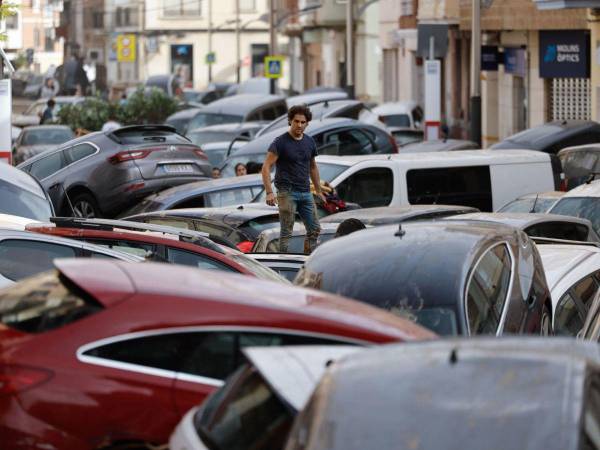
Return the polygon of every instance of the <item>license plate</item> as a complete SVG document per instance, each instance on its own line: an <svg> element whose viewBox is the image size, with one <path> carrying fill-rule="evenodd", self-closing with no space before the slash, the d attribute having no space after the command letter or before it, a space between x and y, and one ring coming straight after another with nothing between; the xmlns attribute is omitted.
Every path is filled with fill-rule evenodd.
<svg viewBox="0 0 600 450"><path fill-rule="evenodd" d="M194 172L193 167L191 164L171 164L163 166L166 173L192 173Z"/></svg>

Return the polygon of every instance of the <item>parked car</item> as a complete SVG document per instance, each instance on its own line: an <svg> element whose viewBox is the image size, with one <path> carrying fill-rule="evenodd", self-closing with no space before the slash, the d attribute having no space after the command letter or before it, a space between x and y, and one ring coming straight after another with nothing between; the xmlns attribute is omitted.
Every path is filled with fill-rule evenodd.
<svg viewBox="0 0 600 450"><path fill-rule="evenodd" d="M22 128L14 126L11 126L11 147L14 146L14 145L22 130Z"/></svg>
<svg viewBox="0 0 600 450"><path fill-rule="evenodd" d="M340 99L321 102L310 105L311 112L313 121L329 118L345 118L357 120L377 127L387 132L388 131L384 123L380 121L378 116L375 114L361 101L349 99ZM267 134L275 130L279 130L283 133L284 129L289 126L289 121L286 113L271 122L262 129L257 135L257 137Z"/></svg>
<svg viewBox="0 0 600 450"><path fill-rule="evenodd" d="M600 174L600 144L591 144L564 148L557 153L560 160L565 174L565 179L566 189L570 190L595 178L596 174Z"/></svg>
<svg viewBox="0 0 600 450"><path fill-rule="evenodd" d="M504 224L523 230L529 237L534 237L574 241L595 242L600 243L600 237L596 234L590 221L586 219L582 219L574 217L554 214L530 213L482 213L469 213L446 217L450 220L458 220L462 221L466 220L483 221Z"/></svg>
<svg viewBox="0 0 600 450"><path fill-rule="evenodd" d="M0 213L23 217L36 220L45 221L54 215L54 210L50 199L41 184L32 176L12 166L2 163L0 166Z"/></svg>
<svg viewBox="0 0 600 450"><path fill-rule="evenodd" d="M20 127L26 127L32 125L39 125L42 114L46 108L48 99L38 99L27 108L23 114L13 114L11 119L12 125ZM86 97L76 96L59 96L52 98L55 102L55 106L53 110L55 117L62 107L67 104L76 104L85 101Z"/></svg>
<svg viewBox="0 0 600 450"><path fill-rule="evenodd" d="M404 101L402 102L397 102L385 103L374 108L373 112L379 116L386 126L391 127L406 127L418 129L421 128L423 120L423 112L422 108L412 101Z"/></svg>
<svg viewBox="0 0 600 450"><path fill-rule="evenodd" d="M574 120L563 120L550 122L530 128L508 137L498 143L491 146L490 149L530 149L553 154L557 154L563 148L600 142L600 124L594 121Z"/></svg>
<svg viewBox="0 0 600 450"><path fill-rule="evenodd" d="M14 229L0 228L0 288L4 288L33 275L50 270L54 267L53 260L57 258L113 258L119 260L133 262L143 261L143 258L85 242L53 236L47 236L36 233Z"/></svg>
<svg viewBox="0 0 600 450"><path fill-rule="evenodd" d="M218 142L230 142L237 138L248 140L252 140L259 131L268 123L264 121L255 121L253 122L232 123L217 125L207 126L192 130L187 131L186 135L191 141L197 145L202 146L209 143Z"/></svg>
<svg viewBox="0 0 600 450"><path fill-rule="evenodd" d="M232 206L251 202L263 189L262 179L260 175L249 175L231 178L223 178L184 184L158 192L147 197L122 214L123 217L149 212L176 209Z"/></svg>
<svg viewBox="0 0 600 450"><path fill-rule="evenodd" d="M139 125L124 127L108 132L95 132L70 141L56 149L36 156L19 165L20 169L36 177L47 190L56 210L62 216L73 215L80 217L90 217L115 216L151 193L170 187L211 177L211 167L206 156L200 148L176 133L172 127L163 125Z"/></svg>
<svg viewBox="0 0 600 450"><path fill-rule="evenodd" d="M156 88L161 90L171 97L178 95L178 91L183 88L180 84L178 77L173 74L162 74L160 75L153 75L149 76L145 82L144 87L145 90Z"/></svg>
<svg viewBox="0 0 600 450"><path fill-rule="evenodd" d="M94 220L82 220L66 218L54 218L52 224L27 224L26 229L33 232L85 241L119 251L161 262L191 266L207 270L215 270L239 273L273 281L288 282L285 278L279 276L276 272L246 256L235 249L219 245L208 239L206 234L183 229L151 224L130 223L126 221Z"/></svg>
<svg viewBox="0 0 600 450"><path fill-rule="evenodd" d="M440 221L404 223L397 226L384 226L358 231L346 236L334 239L318 247L306 261L295 280L296 284L344 295L382 308L411 319L440 335L521 334L550 334L552 305L541 260L535 245L524 232L512 227L481 222L438 220Z"/></svg>
<svg viewBox="0 0 600 450"><path fill-rule="evenodd" d="M404 153L414 153L431 152L448 151L471 150L479 149L481 147L476 143L468 140L448 139L438 140L429 140L420 142L410 143L402 147L401 151Z"/></svg>
<svg viewBox="0 0 600 450"><path fill-rule="evenodd" d="M252 258L275 271L290 281L294 280L298 272L303 265L307 257L304 255L297 254L265 253L249 253L246 255Z"/></svg>
<svg viewBox="0 0 600 450"><path fill-rule="evenodd" d="M0 293L0 312L3 372L4 382L0 405L4 413L0 424L3 446L16 450L34 447L75 448L130 446L145 447L162 445L186 411L199 404L244 362L240 349L250 346L380 343L432 338L431 333L407 321L343 298L228 274L221 274L184 267L150 263L135 264L105 260L91 261L60 259L55 261L56 270L35 276Z"/></svg>
<svg viewBox="0 0 600 450"><path fill-rule="evenodd" d="M412 205L387 207L362 208L354 210L341 212L329 215L320 219L320 223L334 223L338 224L347 219L354 218L359 220L366 225L373 226L378 226L394 224L412 220L422 220L441 219L445 217L478 212L476 208L461 206L434 204L436 205Z"/></svg>
<svg viewBox="0 0 600 450"><path fill-rule="evenodd" d="M549 209L566 193L563 191L547 191L549 192L534 193L523 195L509 202L496 211L500 213L544 213L549 211Z"/></svg>
<svg viewBox="0 0 600 450"><path fill-rule="evenodd" d="M577 187L567 192L550 208L548 212L554 214L558 214L583 218L590 220L596 232L600 234L600 179Z"/></svg>
<svg viewBox="0 0 600 450"><path fill-rule="evenodd" d="M331 118L311 121L304 132L315 140L319 154L336 155L361 155L397 153L398 149L394 139L386 132L374 126L362 123L353 119L339 118ZM234 168L239 163L247 164L251 162L262 165L266 157L267 150L274 139L285 132L280 129L276 129L255 139L236 151L234 155L228 158L222 168L222 176L235 176Z"/></svg>
<svg viewBox="0 0 600 450"><path fill-rule="evenodd" d="M413 204L443 204L469 206L484 211L491 211L526 193L555 189L557 180L549 155L539 152L520 150L498 152L486 150L466 151L458 152L437 152L417 154L377 155L343 156L317 156L317 162L321 178L335 188L340 198L347 202L358 203L362 208L382 206L399 206ZM241 155L242 148L235 156Z"/></svg>
<svg viewBox="0 0 600 450"><path fill-rule="evenodd" d="M13 164L17 165L32 157L45 151L56 147L76 137L73 132L68 126L60 125L39 125L37 126L30 126L23 129L13 146Z"/></svg>
<svg viewBox="0 0 600 450"><path fill-rule="evenodd" d="M348 93L342 90L343 91L330 91L309 93L305 93L293 96L291 96L286 99L287 107L290 108L295 105L304 104L310 107L310 106L327 101L337 100L348 99Z"/></svg>
<svg viewBox="0 0 600 450"><path fill-rule="evenodd" d="M193 408L184 416L171 436L169 443L170 450L203 450L215 445L219 448L251 448L255 450L282 449L294 418L304 407L328 365L337 359L361 351L360 347L337 345L333 346L260 347L247 347L243 352L247 362L216 391L211 394L202 406ZM243 403L247 406L242 415L237 406ZM255 392L263 392L259 397Z"/></svg>
<svg viewBox="0 0 600 450"><path fill-rule="evenodd" d="M252 253L280 253L280 237L281 229L279 225L261 232L257 238L251 250ZM303 224L299 223L295 223L292 230L292 234L288 243L288 253L293 254L304 254L308 251L305 247L306 230ZM328 223L322 222L321 229L317 243L318 246L334 238L339 223Z"/></svg>
<svg viewBox="0 0 600 450"><path fill-rule="evenodd" d="M171 126L175 128L176 132L182 135L186 135L188 128L189 123L196 114L202 110L202 108L192 107L178 111L172 114L165 119L165 124Z"/></svg>
<svg viewBox="0 0 600 450"><path fill-rule="evenodd" d="M204 104L208 104L222 97L224 93L223 91L214 89L208 89L200 91L188 88L183 88L183 95L184 101L189 102L194 102Z"/></svg>
<svg viewBox="0 0 600 450"><path fill-rule="evenodd" d="M202 149L207 156L213 168L218 168L222 167L226 159L231 155L232 155L245 145L249 139L247 138L237 138L231 141L224 141L207 143L202 145ZM258 171L253 173L260 173L261 166L257 165Z"/></svg>
<svg viewBox="0 0 600 450"><path fill-rule="evenodd" d="M399 147L401 147L409 144L423 142L424 135L422 129L416 129L408 127L391 127L387 126L389 131L395 139Z"/></svg>
<svg viewBox="0 0 600 450"><path fill-rule="evenodd" d="M203 108L192 118L188 124L188 130L194 130L202 127L221 124L262 121L271 121L288 111L283 97L272 95L250 94L240 94L220 99L207 105Z"/></svg>
<svg viewBox="0 0 600 450"><path fill-rule="evenodd" d="M599 350L597 344L561 339L506 338L502 339L454 340L383 346L355 353L342 358L329 367L305 408L296 418L285 450L385 450L408 449L431 450L474 450L497 448L508 450L573 450L598 448L597 431L600 425L596 410L598 403Z"/></svg>
<svg viewBox="0 0 600 450"><path fill-rule="evenodd" d="M553 309L554 332L559 335L576 336L583 326L594 297L600 285L600 248L590 245L545 244L537 246L543 263L546 279L551 292Z"/></svg>
<svg viewBox="0 0 600 450"><path fill-rule="evenodd" d="M237 246L242 252L250 252L259 234L266 229L278 227L280 223L277 210L257 207L250 207L242 205L237 207L177 209L157 212L146 213L125 217L125 220L161 225L175 226L208 233L229 241Z"/></svg>

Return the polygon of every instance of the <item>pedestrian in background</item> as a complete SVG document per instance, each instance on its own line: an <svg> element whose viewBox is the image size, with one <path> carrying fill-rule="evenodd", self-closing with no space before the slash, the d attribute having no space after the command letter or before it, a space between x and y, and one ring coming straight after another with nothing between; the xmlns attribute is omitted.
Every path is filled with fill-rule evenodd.
<svg viewBox="0 0 600 450"><path fill-rule="evenodd" d="M320 233L320 225L317 217L316 208L310 189L309 177L315 188L315 195L325 203L325 199L321 189L319 172L315 159L318 154L314 140L304 132L313 115L307 105L295 105L288 110L288 119L289 129L283 134L275 138L267 152L267 156L262 168L262 178L267 196L266 203L273 206L278 204L281 229L280 236L280 253L286 253L293 228L296 212L300 215L307 231L305 242L306 253L312 252L316 246L318 237ZM275 186L277 190L277 199L273 192L271 182L271 168L275 164Z"/></svg>
<svg viewBox="0 0 600 450"><path fill-rule="evenodd" d="M44 84L41 89L40 98L51 98L55 97L58 93L59 89L58 83L54 79L53 77L49 77L45 79Z"/></svg>
<svg viewBox="0 0 600 450"><path fill-rule="evenodd" d="M54 121L54 112L55 102L51 97L47 102L47 106L43 112L40 120L40 124L45 124L50 123Z"/></svg>
<svg viewBox="0 0 600 450"><path fill-rule="evenodd" d="M246 166L242 163L238 163L237 165L236 163L235 170L236 176L242 176L247 175L247 171Z"/></svg>
<svg viewBox="0 0 600 450"><path fill-rule="evenodd" d="M221 178L221 170L217 167L213 167L212 170L212 178L215 179Z"/></svg>

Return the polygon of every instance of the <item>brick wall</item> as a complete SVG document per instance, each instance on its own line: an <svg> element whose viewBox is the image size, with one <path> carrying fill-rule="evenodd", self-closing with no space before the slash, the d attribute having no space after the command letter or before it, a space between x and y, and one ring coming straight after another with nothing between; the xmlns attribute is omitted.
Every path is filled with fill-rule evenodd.
<svg viewBox="0 0 600 450"><path fill-rule="evenodd" d="M495 0L489 9L482 9L481 22L482 30L518 30L587 29L586 9L570 9L547 11L539 11L531 0ZM460 29L471 29L471 10L472 0L460 0Z"/></svg>

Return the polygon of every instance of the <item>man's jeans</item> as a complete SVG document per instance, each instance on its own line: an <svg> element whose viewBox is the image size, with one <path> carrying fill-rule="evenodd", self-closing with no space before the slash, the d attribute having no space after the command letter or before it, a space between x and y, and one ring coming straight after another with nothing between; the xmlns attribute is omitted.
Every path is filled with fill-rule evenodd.
<svg viewBox="0 0 600 450"><path fill-rule="evenodd" d="M280 224L281 228L279 245L281 253L286 253L288 249L289 240L292 235L296 212L300 215L307 232L304 244L304 253L311 253L317 245L317 241L320 231L320 226L318 220L315 206L313 196L310 192L302 192L280 189L277 193L277 199L279 210Z"/></svg>

